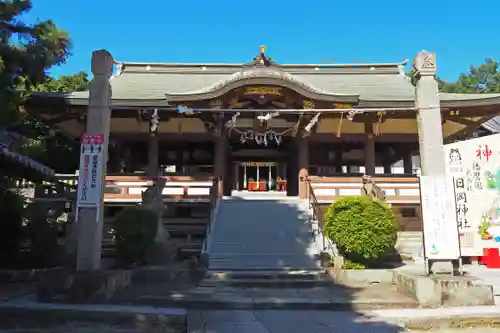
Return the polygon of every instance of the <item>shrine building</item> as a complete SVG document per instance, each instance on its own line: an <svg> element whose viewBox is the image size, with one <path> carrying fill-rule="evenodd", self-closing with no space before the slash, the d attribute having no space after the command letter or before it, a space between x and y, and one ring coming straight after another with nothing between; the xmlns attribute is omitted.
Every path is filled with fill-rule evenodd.
<svg viewBox="0 0 500 333"><path fill-rule="evenodd" d="M235 191L269 191L286 192L289 196L306 195L299 182L307 176L320 182L339 185L334 189L318 185L318 195L327 200L354 193L348 183L364 174L376 176L381 183L407 182L412 186L395 188L388 196L401 196L403 192L418 202L418 185L414 179L419 166L419 144L415 105L415 89L405 71L406 61L390 63L357 64L283 64L267 56L264 46L248 64L177 64L117 62L115 73L111 78L112 104L108 166L108 178L121 176L186 176L195 181L198 177L214 177L221 181L223 194L228 195ZM440 93L443 137L445 143L483 131L498 131L498 122L490 121L500 112L500 94L460 94ZM89 93L84 91L69 93L35 93L26 101L25 109L67 137L78 140L85 130Z"/></svg>

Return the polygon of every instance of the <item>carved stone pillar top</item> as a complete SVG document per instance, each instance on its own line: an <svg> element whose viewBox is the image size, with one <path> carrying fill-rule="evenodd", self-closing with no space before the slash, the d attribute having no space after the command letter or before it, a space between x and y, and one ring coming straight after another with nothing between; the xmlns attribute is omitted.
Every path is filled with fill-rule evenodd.
<svg viewBox="0 0 500 333"><path fill-rule="evenodd" d="M416 71L416 75L423 76L431 76L435 75L437 70L436 63L436 54L432 52L422 51L417 54L414 60L413 65L414 70Z"/></svg>
<svg viewBox="0 0 500 333"><path fill-rule="evenodd" d="M97 50L92 53L91 66L91 70L93 74L97 76L100 75L104 75L109 78L112 77L114 60L111 54L106 50Z"/></svg>

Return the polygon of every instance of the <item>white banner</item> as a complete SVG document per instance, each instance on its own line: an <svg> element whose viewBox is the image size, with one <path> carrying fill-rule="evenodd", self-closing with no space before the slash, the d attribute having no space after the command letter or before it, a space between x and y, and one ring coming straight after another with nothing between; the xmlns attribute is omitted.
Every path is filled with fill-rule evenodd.
<svg viewBox="0 0 500 333"><path fill-rule="evenodd" d="M81 145L80 164L77 197L77 208L84 207L97 207L101 204L102 190L102 172L104 135L101 133L91 134L93 133L87 133L82 136Z"/></svg>
<svg viewBox="0 0 500 333"><path fill-rule="evenodd" d="M445 156L447 163L447 177L453 182L454 192L454 202L456 209L456 219L460 236L461 252L463 256L483 256L483 248L494 248L500 246L500 133L480 138L463 141L445 145Z"/></svg>
<svg viewBox="0 0 500 333"><path fill-rule="evenodd" d="M446 177L425 176L421 176L420 179L421 204L424 235L425 257L432 260L443 260L458 259L460 255L458 231L455 218L455 213L453 201L453 194L451 184L448 184Z"/></svg>

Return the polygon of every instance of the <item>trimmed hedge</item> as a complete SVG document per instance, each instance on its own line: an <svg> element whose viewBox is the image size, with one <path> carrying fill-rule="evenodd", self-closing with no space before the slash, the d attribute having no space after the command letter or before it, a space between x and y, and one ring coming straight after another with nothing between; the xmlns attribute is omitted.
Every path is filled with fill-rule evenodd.
<svg viewBox="0 0 500 333"><path fill-rule="evenodd" d="M382 202L374 200L368 197L345 197L331 204L325 216L325 233L337 246L340 253L349 261L366 267L380 259L382 257L395 246L397 238L397 221L392 211L387 205Z"/></svg>

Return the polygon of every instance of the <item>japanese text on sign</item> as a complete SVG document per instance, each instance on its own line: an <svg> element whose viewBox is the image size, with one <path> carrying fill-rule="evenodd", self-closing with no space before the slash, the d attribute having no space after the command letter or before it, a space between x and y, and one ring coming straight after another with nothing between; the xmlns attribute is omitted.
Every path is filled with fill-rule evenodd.
<svg viewBox="0 0 500 333"><path fill-rule="evenodd" d="M448 162L446 171L448 179L453 180L456 215L456 221L460 235L461 254L465 256L475 256L482 255L484 248L500 247L500 133L479 138L467 140L446 145L444 153Z"/></svg>
<svg viewBox="0 0 500 333"><path fill-rule="evenodd" d="M102 168L103 154L104 134L93 134L87 133L82 136L81 145L80 170L78 188L77 206L99 206L101 202L102 190Z"/></svg>

